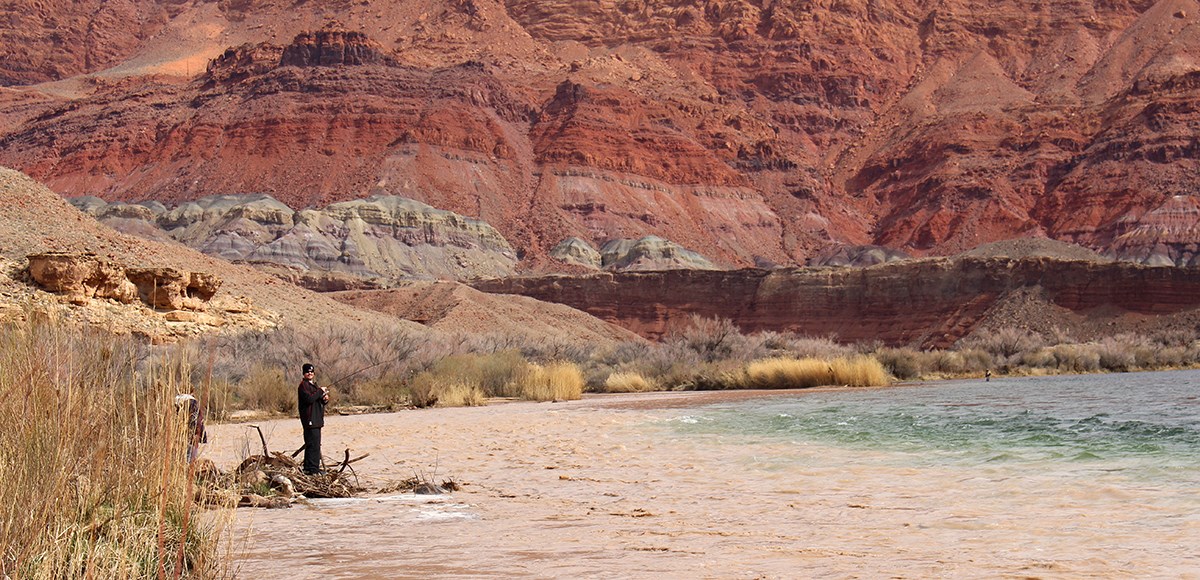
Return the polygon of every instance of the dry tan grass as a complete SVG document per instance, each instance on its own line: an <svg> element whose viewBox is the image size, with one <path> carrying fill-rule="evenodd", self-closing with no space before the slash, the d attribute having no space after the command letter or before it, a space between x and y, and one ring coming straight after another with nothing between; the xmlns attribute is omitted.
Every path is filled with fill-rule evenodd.
<svg viewBox="0 0 1200 580"><path fill-rule="evenodd" d="M470 382L460 377L446 376L441 376L429 371L417 375L409 384L408 390L410 403L418 407L478 406L486 403L486 396L477 382Z"/></svg>
<svg viewBox="0 0 1200 580"><path fill-rule="evenodd" d="M609 375L604 382L604 391L611 393L631 393L652 391L656 389L655 385L640 374L631 372L617 372Z"/></svg>
<svg viewBox="0 0 1200 580"><path fill-rule="evenodd" d="M218 531L211 518L197 519L186 460L186 418L175 410L173 396L191 387L171 365L139 370L137 363L143 356L132 342L101 334L84 336L53 323L0 328L0 466L4 481L0 488L0 577L29 578L126 578L184 574L199 576L221 576L223 567L216 554ZM172 361L185 368L187 361Z"/></svg>
<svg viewBox="0 0 1200 580"><path fill-rule="evenodd" d="M437 390L437 406L446 407L469 406L479 406L485 404L486 396L483 391L478 385L455 381L441 384Z"/></svg>
<svg viewBox="0 0 1200 580"><path fill-rule="evenodd" d="M745 369L745 386L755 388L805 388L830 385L867 386L890 384L890 377L878 360L868 356L858 355L850 357L841 357L831 360L811 358L797 359L780 357L751 362Z"/></svg>
<svg viewBox="0 0 1200 580"><path fill-rule="evenodd" d="M574 400L581 398L584 385L583 375L579 367L572 363L566 362L556 362L544 366L538 365L532 365L528 373L521 382L521 397L528 400L541 401L551 401Z"/></svg>
<svg viewBox="0 0 1200 580"><path fill-rule="evenodd" d="M881 386L890 384L891 378L880 362L872 357L860 355L849 357L840 357L830 362L833 372L833 384L849 386Z"/></svg>

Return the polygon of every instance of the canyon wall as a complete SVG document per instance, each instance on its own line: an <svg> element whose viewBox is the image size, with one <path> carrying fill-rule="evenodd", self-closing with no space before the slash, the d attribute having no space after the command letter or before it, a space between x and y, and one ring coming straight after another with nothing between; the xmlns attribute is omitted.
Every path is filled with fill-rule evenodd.
<svg viewBox="0 0 1200 580"><path fill-rule="evenodd" d="M488 292L518 294L573 307L651 338L658 338L687 321L690 315L731 319L743 332L788 331L811 336L832 336L843 342L881 341L887 344L945 348L984 325L992 328L1009 326L1049 332L1056 324L1064 333L1079 329L1084 335L1074 337L1085 341L1088 327L1112 323L1102 334L1115 334L1117 325L1175 317L1194 331L1200 308L1200 269L1144 266L1119 262L1068 261L1049 258L1021 259L961 257L914 260L860 268L827 268L719 271L675 271L516 278L479 282L474 286Z"/></svg>

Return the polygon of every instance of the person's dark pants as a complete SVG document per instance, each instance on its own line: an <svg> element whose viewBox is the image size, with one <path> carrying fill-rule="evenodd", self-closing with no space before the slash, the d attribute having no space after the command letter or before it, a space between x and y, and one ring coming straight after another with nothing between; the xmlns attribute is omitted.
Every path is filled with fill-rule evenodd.
<svg viewBox="0 0 1200 580"><path fill-rule="evenodd" d="M314 474L320 471L321 463L321 428L304 428L303 435L305 447L303 470L306 474Z"/></svg>

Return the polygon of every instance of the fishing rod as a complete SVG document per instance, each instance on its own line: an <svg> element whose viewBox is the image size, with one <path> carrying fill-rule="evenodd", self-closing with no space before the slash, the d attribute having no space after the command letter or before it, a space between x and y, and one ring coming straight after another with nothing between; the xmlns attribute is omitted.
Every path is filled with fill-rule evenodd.
<svg viewBox="0 0 1200 580"><path fill-rule="evenodd" d="M391 359L380 361L362 368L343 376L331 383L325 388L332 388L346 380L361 373L384 364L396 362L410 355L412 352L403 354Z"/></svg>

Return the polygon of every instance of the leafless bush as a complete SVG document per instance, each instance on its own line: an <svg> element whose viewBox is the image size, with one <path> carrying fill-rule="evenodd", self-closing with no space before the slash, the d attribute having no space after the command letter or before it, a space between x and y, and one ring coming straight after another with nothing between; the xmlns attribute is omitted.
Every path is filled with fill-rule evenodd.
<svg viewBox="0 0 1200 580"><path fill-rule="evenodd" d="M1094 372L1100 369L1100 358L1095 349L1088 346L1076 344L1060 344L1049 348L1049 353L1053 356L1055 369L1066 372Z"/></svg>
<svg viewBox="0 0 1200 580"><path fill-rule="evenodd" d="M832 359L851 356L859 352L856 347L839 344L830 338L814 337L793 337L788 344L787 351L793 358L809 358Z"/></svg>
<svg viewBox="0 0 1200 580"><path fill-rule="evenodd" d="M1118 371L1134 370L1145 363L1151 352L1148 341L1143 337L1130 334L1122 334L1101 339L1094 345L1099 358L1100 367L1107 370Z"/></svg>
<svg viewBox="0 0 1200 580"><path fill-rule="evenodd" d="M875 353L875 357L883 366L888 373L900 380L912 380L927 375L931 370L930 355L925 352L904 348L884 348Z"/></svg>
<svg viewBox="0 0 1200 580"><path fill-rule="evenodd" d="M694 352L705 362L730 359L743 336L730 319L708 318L692 314L685 325L668 332L665 342L679 344Z"/></svg>
<svg viewBox="0 0 1200 580"><path fill-rule="evenodd" d="M989 333L982 333L961 341L961 348L978 348L1004 360L1024 352L1033 351L1045 345L1045 340L1039 335L1024 329L1012 327L1005 327Z"/></svg>

